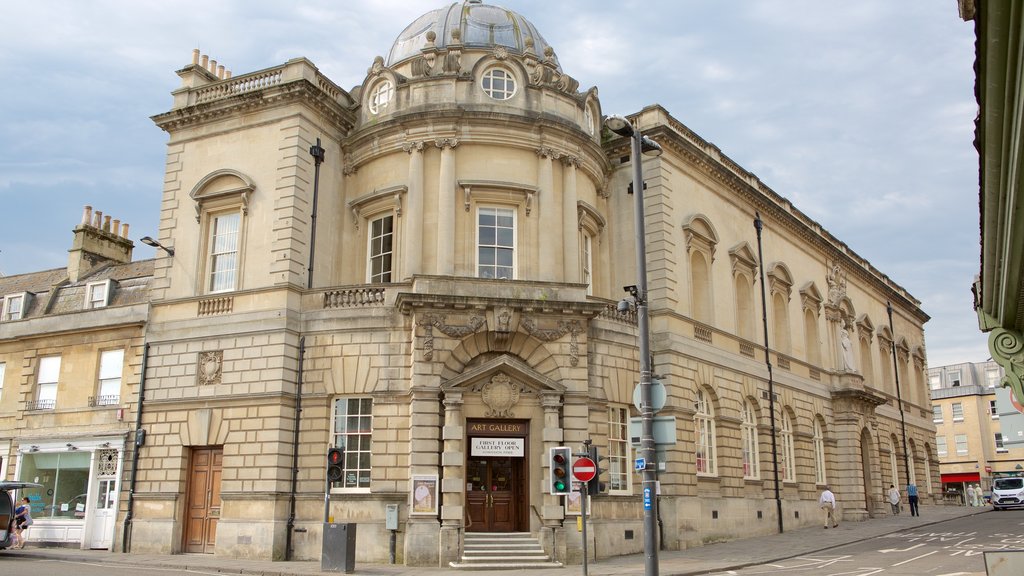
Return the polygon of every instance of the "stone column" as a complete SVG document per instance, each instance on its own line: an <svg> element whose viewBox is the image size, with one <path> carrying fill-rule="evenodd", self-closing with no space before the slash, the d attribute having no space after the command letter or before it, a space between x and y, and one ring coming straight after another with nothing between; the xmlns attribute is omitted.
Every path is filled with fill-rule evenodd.
<svg viewBox="0 0 1024 576"><path fill-rule="evenodd" d="M560 422L560 415L562 403L562 397L558 394L541 394L541 401L544 414L543 443L543 467L541 482L541 490L543 503L542 512L542 528L540 536L541 544L553 558L565 559L566 547L563 525L564 516L564 507L561 497L549 494L548 489L550 477L550 465L548 458L550 448L563 445L564 434Z"/></svg>
<svg viewBox="0 0 1024 576"><path fill-rule="evenodd" d="M539 218L539 233L533 251L537 263L536 278L542 281L553 281L560 280L556 252L548 243L555 239L550 236L558 229L557 206L554 193L553 170L553 162L557 155L555 151L549 148L543 147L536 151L538 156Z"/></svg>
<svg viewBox="0 0 1024 576"><path fill-rule="evenodd" d="M464 445L465 431L463 411L463 396L461 391L447 391L444 396L445 416L442 437L444 448L442 463L444 474L444 480L440 488L442 496L440 546L440 566L447 566L449 562L458 560L461 547L460 537L464 521L465 475L465 449Z"/></svg>
<svg viewBox="0 0 1024 576"><path fill-rule="evenodd" d="M879 468L878 447L872 424L876 407L885 403L885 398L866 391L853 389L857 384L847 384L844 389L833 393L833 411L835 422L834 430L829 432L835 436L835 461L838 469L830 472L832 490L836 495L841 517L846 520L863 520L873 515L879 504L878 497L881 480L877 475ZM865 485L865 475L870 479L870 485ZM852 378L861 378L856 375L848 375Z"/></svg>
<svg viewBox="0 0 1024 576"><path fill-rule="evenodd" d="M454 250L456 198L455 158L454 149L458 144L458 140L453 138L435 140L435 145L441 149L441 155L439 173L437 235L437 265L436 274L441 275L454 275Z"/></svg>
<svg viewBox="0 0 1024 576"><path fill-rule="evenodd" d="M405 220L405 228L403 238L403 252L400 256L404 263L399 278L410 278L414 275L423 273L422 266L423 216L424 201L423 142L409 142L404 145L404 150L409 153L408 186L408 216Z"/></svg>
<svg viewBox="0 0 1024 576"><path fill-rule="evenodd" d="M439 398L437 389L420 388L413 390L410 409L410 443L409 474L439 474L439 458L441 446L441 425L438 407ZM405 546L405 560L408 565L437 565L439 561L439 551L437 544L439 537L439 524L435 516L414 516L410 515L406 525ZM411 477L407 490L412 491Z"/></svg>
<svg viewBox="0 0 1024 576"><path fill-rule="evenodd" d="M577 204L578 198L576 185L577 167L580 159L570 156L565 156L561 158L563 166L562 207L563 247L563 256L564 282L577 283L582 281L581 270L580 236Z"/></svg>

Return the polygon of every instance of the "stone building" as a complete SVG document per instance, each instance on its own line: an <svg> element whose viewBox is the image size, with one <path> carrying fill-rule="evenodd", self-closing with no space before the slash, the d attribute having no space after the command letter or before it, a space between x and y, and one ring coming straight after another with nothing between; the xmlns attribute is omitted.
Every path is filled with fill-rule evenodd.
<svg viewBox="0 0 1024 576"><path fill-rule="evenodd" d="M0 477L42 484L19 493L30 497L35 523L30 534L33 541L87 548L112 548L120 535L115 524L124 518L119 496L126 487L122 481L130 466L136 402L144 345L144 329L148 314L149 282L152 276L152 260L131 262L133 243L127 238L129 226L86 207L81 223L75 229L67 267L0 278L0 297L3 301L0 340Z"/></svg>
<svg viewBox="0 0 1024 576"><path fill-rule="evenodd" d="M169 135L158 242L168 248L154 262L141 425L146 441L140 451L129 540L132 552L208 552L233 557L308 559L320 557L324 518L357 524L359 562L388 561L387 507L398 505L397 561L409 565L459 564L466 539L483 532L525 532L556 562L580 563L583 551L572 504L548 492L549 448L594 442L603 457L605 493L590 499L589 552L602 557L641 551L643 514L630 430L638 365L636 313L616 311L625 286L637 284L629 142L604 130L597 88L582 90L532 23L515 12L469 0L426 13L403 30L386 55L371 62L362 85L343 90L304 58L238 76L196 50L168 111L152 118ZM896 453L916 479L938 477L925 375L924 314L915 298L753 175L656 104L631 115L629 120L664 148L661 157L643 159L652 362L668 393L661 416L673 418L677 442L664 448L659 464L661 541L669 550L773 532L780 520L790 528L819 522L818 493L831 484L847 521L883 512L882 489L901 472L882 465ZM344 470L338 481L327 483L324 457L331 446L344 447ZM776 409L773 415L761 324L764 292ZM907 460L896 442L903 415L909 440ZM763 259L752 222L758 213L764 222Z"/></svg>

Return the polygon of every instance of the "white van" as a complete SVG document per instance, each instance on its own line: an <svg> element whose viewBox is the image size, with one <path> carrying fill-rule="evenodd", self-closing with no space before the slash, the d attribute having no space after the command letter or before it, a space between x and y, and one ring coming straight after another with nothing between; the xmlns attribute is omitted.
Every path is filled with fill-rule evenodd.
<svg viewBox="0 0 1024 576"><path fill-rule="evenodd" d="M1012 508L1024 507L1024 478L1020 477L1013 478L998 478L994 480L992 490L991 500L994 510L1002 510Z"/></svg>

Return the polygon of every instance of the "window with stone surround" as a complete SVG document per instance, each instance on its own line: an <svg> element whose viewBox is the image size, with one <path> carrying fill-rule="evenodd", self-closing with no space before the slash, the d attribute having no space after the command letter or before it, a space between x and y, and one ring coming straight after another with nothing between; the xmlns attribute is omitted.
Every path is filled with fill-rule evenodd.
<svg viewBox="0 0 1024 576"><path fill-rule="evenodd" d="M370 92L369 109L371 113L375 115L386 111L394 97L395 92L393 83L388 80L382 80L375 85Z"/></svg>
<svg viewBox="0 0 1024 576"><path fill-rule="evenodd" d="M961 402L956 402L952 404L952 418L954 422L962 422L964 419L964 415L963 406Z"/></svg>
<svg viewBox="0 0 1024 576"><path fill-rule="evenodd" d="M50 410L55 408L58 384L61 362L61 355L40 357L38 368L35 407L38 410Z"/></svg>
<svg viewBox="0 0 1024 576"><path fill-rule="evenodd" d="M955 434L956 452L957 456L964 456L969 454L968 446L968 440L966 434Z"/></svg>
<svg viewBox="0 0 1024 576"><path fill-rule="evenodd" d="M235 290L237 286L237 280L239 265L239 240L241 216L239 212L230 212L221 214L211 215L209 227L208 254L208 275L209 281L207 287L208 293L217 293Z"/></svg>
<svg viewBox="0 0 1024 576"><path fill-rule="evenodd" d="M897 440L895 436L891 436L889 444L890 446L889 457L890 463L891 483L894 484L899 484L898 475L897 452Z"/></svg>
<svg viewBox="0 0 1024 576"><path fill-rule="evenodd" d="M629 409L624 407L608 407L608 445L606 465L608 470L608 483L609 493L616 494L631 494L630 446L629 429Z"/></svg>
<svg viewBox="0 0 1024 576"><path fill-rule="evenodd" d="M333 427L333 446L344 450L343 474L340 480L332 483L332 489L364 492L370 489L372 446L372 399L368 397L341 397L334 400Z"/></svg>
<svg viewBox="0 0 1024 576"><path fill-rule="evenodd" d="M938 424L943 423L943 407L940 405L933 405L933 423Z"/></svg>
<svg viewBox="0 0 1024 576"><path fill-rule="evenodd" d="M0 399L2 399L3 388L4 384L6 363L0 362Z"/></svg>
<svg viewBox="0 0 1024 576"><path fill-rule="evenodd" d="M516 212L513 208L482 206L477 209L477 264L478 278L511 279L516 278L515 259L516 233Z"/></svg>
<svg viewBox="0 0 1024 576"><path fill-rule="evenodd" d="M2 305L2 321L8 321L18 320L23 318L25 305L27 300L25 293L8 295L3 298Z"/></svg>
<svg viewBox="0 0 1024 576"><path fill-rule="evenodd" d="M227 292L241 289L243 284L241 273L243 269L246 223L250 199L256 188L251 178L235 170L221 169L207 175L198 182L190 193L190 197L195 203L196 220L201 226L203 243L200 249L202 256L202 268L197 277L197 292L206 294Z"/></svg>
<svg viewBox="0 0 1024 576"><path fill-rule="evenodd" d="M696 431L695 437L696 461L696 470L698 475L713 476L717 474L716 450L716 432L714 416L714 408L707 393L702 389L698 389L696 398L694 419Z"/></svg>
<svg viewBox="0 0 1024 576"><path fill-rule="evenodd" d="M941 458L948 456L947 442L947 438L944 436L936 436L936 444L937 456Z"/></svg>
<svg viewBox="0 0 1024 576"><path fill-rule="evenodd" d="M826 464L825 453L823 428L821 424L821 417L816 415L813 420L813 434L812 439L815 467L815 477L817 485L823 485L827 484Z"/></svg>
<svg viewBox="0 0 1024 576"><path fill-rule="evenodd" d="M784 407L781 413L781 420L780 435L781 445L780 452L781 466L783 473L783 481L788 482L796 482L794 439L791 417Z"/></svg>
<svg viewBox="0 0 1024 576"><path fill-rule="evenodd" d="M120 401L120 396L124 355L124 349L101 351L97 395L94 405L99 406L106 406L117 405Z"/></svg>
<svg viewBox="0 0 1024 576"><path fill-rule="evenodd" d="M90 309L101 308L107 306L109 302L109 298L111 281L108 279L103 281L88 283L86 287L86 295L85 308Z"/></svg>
<svg viewBox="0 0 1024 576"><path fill-rule="evenodd" d="M372 220L368 228L368 243L369 247L368 262L368 282L373 283L390 283L392 279L394 247L394 214L387 214Z"/></svg>
<svg viewBox="0 0 1024 576"><path fill-rule="evenodd" d="M581 262L582 280L586 285L587 296L593 294L592 276L593 256L592 252L593 244L593 237L587 233L582 233L580 238L581 254Z"/></svg>
<svg viewBox="0 0 1024 576"><path fill-rule="evenodd" d="M743 468L744 478L751 479L758 479L760 471L759 464L759 441L757 428L756 413L752 404L749 400L744 400L742 407L742 420L741 427Z"/></svg>
<svg viewBox="0 0 1024 576"><path fill-rule="evenodd" d="M513 97L516 93L517 83L514 75L509 71L500 67L493 67L486 70L481 79L481 85L484 92L490 97L497 100L507 100Z"/></svg>

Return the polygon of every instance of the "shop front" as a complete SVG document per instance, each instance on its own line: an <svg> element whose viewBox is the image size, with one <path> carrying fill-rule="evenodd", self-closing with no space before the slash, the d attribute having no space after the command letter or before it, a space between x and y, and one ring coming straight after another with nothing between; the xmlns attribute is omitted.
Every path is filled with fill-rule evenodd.
<svg viewBox="0 0 1024 576"><path fill-rule="evenodd" d="M947 503L959 504L961 505L966 504L967 485L973 486L980 485L981 479L981 475L977 472L971 473L954 473L942 474L941 477L944 498Z"/></svg>
<svg viewBox="0 0 1024 576"><path fill-rule="evenodd" d="M123 438L119 437L115 440L103 438L52 440L19 446L17 476L20 481L41 484L40 488L26 489L23 494L29 498L34 522L31 535L31 540L65 546L95 549L110 549L113 542L118 505L119 478L122 464Z"/></svg>

